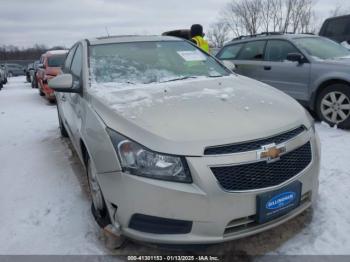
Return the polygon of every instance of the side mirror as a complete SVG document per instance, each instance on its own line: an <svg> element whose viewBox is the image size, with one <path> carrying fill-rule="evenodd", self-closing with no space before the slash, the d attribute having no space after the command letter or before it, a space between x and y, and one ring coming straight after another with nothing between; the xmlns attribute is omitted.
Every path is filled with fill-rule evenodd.
<svg viewBox="0 0 350 262"><path fill-rule="evenodd" d="M222 62L229 70L234 71L236 70L236 67L234 63L228 60L223 60Z"/></svg>
<svg viewBox="0 0 350 262"><path fill-rule="evenodd" d="M39 65L38 63L38 68L44 69L45 67L45 65L41 63Z"/></svg>
<svg viewBox="0 0 350 262"><path fill-rule="evenodd" d="M80 93L80 88L73 88L73 76L70 74L61 74L49 80L48 83L49 87L53 89L53 90L57 92L74 93Z"/></svg>
<svg viewBox="0 0 350 262"><path fill-rule="evenodd" d="M299 53L289 53L287 56L287 60L289 61L296 62L300 63L300 64L304 62L304 56Z"/></svg>

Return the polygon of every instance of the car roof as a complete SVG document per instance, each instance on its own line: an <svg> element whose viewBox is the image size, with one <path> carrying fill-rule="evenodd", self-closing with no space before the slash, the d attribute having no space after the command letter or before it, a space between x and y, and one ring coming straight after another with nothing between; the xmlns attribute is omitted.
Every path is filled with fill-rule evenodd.
<svg viewBox="0 0 350 262"><path fill-rule="evenodd" d="M69 50L50 50L48 51L43 55L48 56L59 55L63 55L67 54Z"/></svg>
<svg viewBox="0 0 350 262"><path fill-rule="evenodd" d="M260 34L262 35L246 36L245 36L234 39L226 44L227 45L239 43L243 43L252 41L261 40L280 39L286 39L290 40L292 39L310 37L310 38L315 37L319 37L319 36L311 34L267 34Z"/></svg>
<svg viewBox="0 0 350 262"><path fill-rule="evenodd" d="M335 20L339 19L350 18L350 15L340 15L342 16L337 16L328 18L324 21L326 22L327 21Z"/></svg>
<svg viewBox="0 0 350 262"><path fill-rule="evenodd" d="M140 35L119 35L117 36L109 36L86 39L89 41L90 45L96 45L103 44L118 43L137 42L141 42L162 41L184 41L181 39L176 37L166 36L160 36Z"/></svg>

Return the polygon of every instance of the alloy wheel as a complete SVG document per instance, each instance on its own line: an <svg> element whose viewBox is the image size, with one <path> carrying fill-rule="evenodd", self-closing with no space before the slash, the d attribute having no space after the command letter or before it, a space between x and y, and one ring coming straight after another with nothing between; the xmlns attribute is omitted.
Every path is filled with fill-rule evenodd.
<svg viewBox="0 0 350 262"><path fill-rule="evenodd" d="M349 97L345 94L341 92L337 91L333 91L326 94L321 101L321 112L325 119L334 124L337 124L342 122L346 120L350 115L350 101Z"/></svg>

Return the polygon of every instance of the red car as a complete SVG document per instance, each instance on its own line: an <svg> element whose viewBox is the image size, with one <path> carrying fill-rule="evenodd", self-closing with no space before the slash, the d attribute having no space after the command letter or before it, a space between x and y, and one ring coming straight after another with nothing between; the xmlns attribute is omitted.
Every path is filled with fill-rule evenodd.
<svg viewBox="0 0 350 262"><path fill-rule="evenodd" d="M41 56L40 63L38 70L36 74L39 92L40 96L45 96L51 102L55 102L56 100L54 92L51 88L48 87L48 80L52 78L61 73L61 69L65 61L66 56L68 51L66 50L51 50L53 51L48 51Z"/></svg>

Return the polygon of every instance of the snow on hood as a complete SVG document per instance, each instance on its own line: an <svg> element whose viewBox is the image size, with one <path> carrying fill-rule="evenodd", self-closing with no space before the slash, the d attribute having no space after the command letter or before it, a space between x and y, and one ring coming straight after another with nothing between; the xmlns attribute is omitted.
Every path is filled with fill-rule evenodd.
<svg viewBox="0 0 350 262"><path fill-rule="evenodd" d="M192 79L166 83L135 85L119 85L107 84L98 86L94 85L90 92L96 112L101 116L106 125L150 148L162 152L201 155L205 146L216 145L251 140L276 134L294 128L303 124L308 126L307 120L304 109L293 99L281 92L260 82L240 76L227 76L229 77Z"/></svg>

